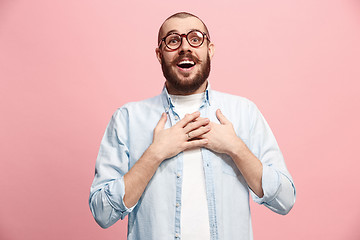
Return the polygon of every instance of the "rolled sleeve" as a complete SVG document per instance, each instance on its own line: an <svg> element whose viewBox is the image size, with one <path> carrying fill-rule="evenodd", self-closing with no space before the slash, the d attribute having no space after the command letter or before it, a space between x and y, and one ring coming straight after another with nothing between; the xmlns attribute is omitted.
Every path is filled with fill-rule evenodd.
<svg viewBox="0 0 360 240"><path fill-rule="evenodd" d="M121 212L121 219L123 219L126 215L132 211L137 204L137 203L133 206L129 208L125 205L124 201L125 189L124 177L121 177L121 178L115 181L111 184L107 184L104 191L106 195L111 206L116 210L120 212Z"/></svg>
<svg viewBox="0 0 360 240"><path fill-rule="evenodd" d="M279 190L280 186L279 174L269 166L263 165L262 180L262 186L264 195L261 198L254 194L254 201L260 204L271 202L276 196Z"/></svg>
<svg viewBox="0 0 360 240"><path fill-rule="evenodd" d="M101 227L106 228L110 226L120 219L124 219L125 216L132 211L136 204L130 208L126 207L123 200L125 193L124 175L128 172L129 168L128 129L128 118L126 110L119 108L113 115L107 127L103 138L101 142L100 148L96 163L94 180L90 190L89 205L92 213L96 221Z"/></svg>
<svg viewBox="0 0 360 240"><path fill-rule="evenodd" d="M280 214L287 214L293 206L295 202L295 187L291 176L286 167L284 159L274 136L266 121L253 102L250 107L251 116L253 124L251 131L250 149L261 162L263 166L262 179L263 197L259 198L256 194L251 191L251 194L254 201L260 204L263 204L273 211Z"/></svg>

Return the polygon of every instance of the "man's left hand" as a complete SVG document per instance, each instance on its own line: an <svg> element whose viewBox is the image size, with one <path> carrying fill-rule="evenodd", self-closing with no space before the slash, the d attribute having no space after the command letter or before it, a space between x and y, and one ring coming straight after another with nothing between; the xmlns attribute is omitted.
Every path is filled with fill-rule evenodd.
<svg viewBox="0 0 360 240"><path fill-rule="evenodd" d="M221 124L210 122L210 131L202 135L202 138L208 139L208 143L206 146L206 148L219 153L223 153L227 154L231 156L233 151L236 149L239 149L239 147L246 147L244 143L236 134L232 124L222 113L219 108L216 112L216 115Z"/></svg>

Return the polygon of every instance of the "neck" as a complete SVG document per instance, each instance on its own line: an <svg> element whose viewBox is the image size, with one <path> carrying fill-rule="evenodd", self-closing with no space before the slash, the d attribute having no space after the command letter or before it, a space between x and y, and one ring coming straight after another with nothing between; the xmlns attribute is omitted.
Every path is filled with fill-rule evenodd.
<svg viewBox="0 0 360 240"><path fill-rule="evenodd" d="M189 95L196 94L200 93L205 92L208 83L207 79L199 88L191 92L186 92L180 91L176 89L167 81L165 83L168 93L174 95Z"/></svg>

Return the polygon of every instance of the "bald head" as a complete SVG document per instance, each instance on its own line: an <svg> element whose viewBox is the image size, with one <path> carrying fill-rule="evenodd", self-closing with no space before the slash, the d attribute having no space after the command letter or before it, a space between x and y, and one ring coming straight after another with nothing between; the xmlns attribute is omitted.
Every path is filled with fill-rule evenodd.
<svg viewBox="0 0 360 240"><path fill-rule="evenodd" d="M158 43L160 42L163 37L165 37L165 34L163 28L164 24L169 20L173 18L180 18L180 19L192 17L197 19L201 22L208 37L210 40L210 35L208 30L204 22L198 17L197 16L190 13L184 12L180 12L172 15L165 20L161 26L158 33Z"/></svg>

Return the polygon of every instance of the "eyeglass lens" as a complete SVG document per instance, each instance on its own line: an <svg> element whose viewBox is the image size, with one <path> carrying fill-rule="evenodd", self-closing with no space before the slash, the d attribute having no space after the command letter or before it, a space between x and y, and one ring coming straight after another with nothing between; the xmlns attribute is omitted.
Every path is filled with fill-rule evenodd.
<svg viewBox="0 0 360 240"><path fill-rule="evenodd" d="M189 44L193 47L198 47L203 43L204 39L204 34L199 31L190 31L186 36L186 38ZM180 47L182 41L182 37L181 35L177 33L175 33L168 35L165 39L165 44L171 49L176 49Z"/></svg>

